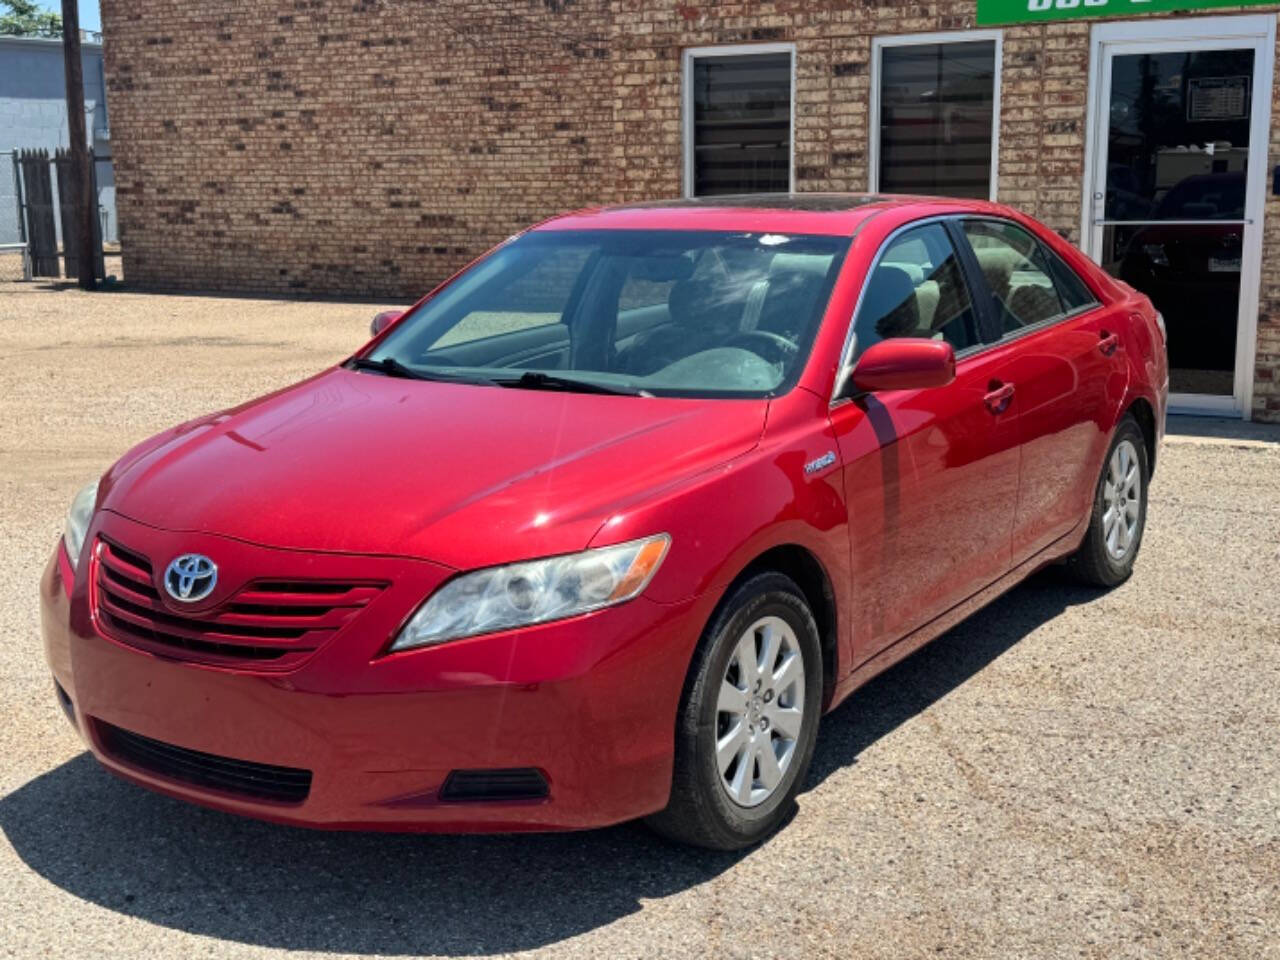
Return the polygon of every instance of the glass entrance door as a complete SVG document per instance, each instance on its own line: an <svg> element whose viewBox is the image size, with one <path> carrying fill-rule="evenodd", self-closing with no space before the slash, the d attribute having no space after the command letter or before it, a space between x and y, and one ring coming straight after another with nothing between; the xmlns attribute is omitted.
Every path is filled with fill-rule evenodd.
<svg viewBox="0 0 1280 960"><path fill-rule="evenodd" d="M1259 136L1253 112L1270 110L1270 86L1258 89L1260 45L1250 39L1237 43L1206 38L1162 43L1150 40L1102 45L1094 138L1091 253L1107 271L1147 294L1164 317L1168 333L1171 407L1194 412L1239 413L1251 384L1252 343L1243 342L1255 326L1242 322L1257 297L1261 186L1251 167L1265 163L1265 131Z"/></svg>

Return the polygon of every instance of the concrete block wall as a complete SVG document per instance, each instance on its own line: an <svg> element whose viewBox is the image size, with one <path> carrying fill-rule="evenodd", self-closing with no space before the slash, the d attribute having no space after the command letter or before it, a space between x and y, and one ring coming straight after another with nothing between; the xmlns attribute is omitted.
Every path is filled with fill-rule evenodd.
<svg viewBox="0 0 1280 960"><path fill-rule="evenodd" d="M44 149L50 152L69 145L64 60L60 39L0 36L0 243L15 243L22 237L12 170L12 154L21 149ZM102 49L96 43L82 46L82 66L88 122L87 131L98 159L97 172L100 205L105 216L107 242L116 241L116 218L110 141L102 139L109 127L103 88ZM60 222L56 227L60 239Z"/></svg>

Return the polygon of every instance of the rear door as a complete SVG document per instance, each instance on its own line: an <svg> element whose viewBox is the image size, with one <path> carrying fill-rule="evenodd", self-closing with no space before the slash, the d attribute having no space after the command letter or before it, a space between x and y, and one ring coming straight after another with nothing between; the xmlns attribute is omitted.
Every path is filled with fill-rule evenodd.
<svg viewBox="0 0 1280 960"><path fill-rule="evenodd" d="M883 338L922 337L947 340L957 349L957 378L950 386L932 389L878 392L839 402L830 412L841 453L852 548L855 656L865 660L989 584L1007 572L1019 466L1016 396L1006 390L1003 361L983 344L973 295L947 224L935 221L906 227L888 240L868 276L854 323L853 357Z"/></svg>
<svg viewBox="0 0 1280 960"><path fill-rule="evenodd" d="M993 352L1016 395L1021 463L1012 531L1011 562L1016 566L1071 531L1088 511L1111 424L1115 397L1123 392L1126 369L1122 336L1126 317L1116 308L1105 308L1073 270L1028 230L1008 220L970 217L958 223L980 268L982 292L1000 339Z"/></svg>

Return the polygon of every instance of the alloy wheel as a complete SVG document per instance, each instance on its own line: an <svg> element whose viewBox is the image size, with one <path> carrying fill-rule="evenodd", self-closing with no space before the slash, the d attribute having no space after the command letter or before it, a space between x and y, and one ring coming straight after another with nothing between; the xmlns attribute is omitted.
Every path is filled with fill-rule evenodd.
<svg viewBox="0 0 1280 960"><path fill-rule="evenodd" d="M1109 556L1116 561L1123 561L1135 545L1139 527L1142 490L1140 462L1137 451L1132 442L1126 439L1117 444L1110 458L1103 488L1104 511L1102 518L1104 542Z"/></svg>
<svg viewBox="0 0 1280 960"><path fill-rule="evenodd" d="M721 783L731 801L743 807L754 807L766 801L780 786L795 756L803 722L805 689L803 653L794 631L782 618L770 616L757 620L741 636L728 661L718 694L716 721L716 760Z"/></svg>

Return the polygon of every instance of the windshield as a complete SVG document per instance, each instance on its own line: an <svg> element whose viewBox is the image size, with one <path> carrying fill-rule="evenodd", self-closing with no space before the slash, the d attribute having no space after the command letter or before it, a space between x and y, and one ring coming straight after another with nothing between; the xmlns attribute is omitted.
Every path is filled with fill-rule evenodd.
<svg viewBox="0 0 1280 960"><path fill-rule="evenodd" d="M390 375L412 375L530 389L574 389L679 396L761 396L783 392L796 382L810 348L849 240L837 237L680 231L604 231L534 231L502 246L408 316L358 365Z"/></svg>

